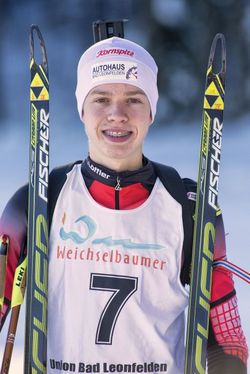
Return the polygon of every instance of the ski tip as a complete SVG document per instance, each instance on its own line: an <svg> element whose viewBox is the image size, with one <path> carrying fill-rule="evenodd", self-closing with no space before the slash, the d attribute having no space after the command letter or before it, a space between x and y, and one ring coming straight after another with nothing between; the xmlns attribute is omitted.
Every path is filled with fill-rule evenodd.
<svg viewBox="0 0 250 374"><path fill-rule="evenodd" d="M34 61L35 63L34 48L34 34L35 32L37 36L40 44L42 56L42 65L45 70L48 70L47 55L46 51L45 44L42 34L37 24L32 24L30 28L29 42L30 48L30 61Z"/></svg>
<svg viewBox="0 0 250 374"><path fill-rule="evenodd" d="M226 45L225 38L224 34L220 33L217 33L214 38L211 47L210 52L208 65L208 69L213 69L214 59L216 50L219 43L220 43L221 51L221 68L218 74L225 74L226 70Z"/></svg>

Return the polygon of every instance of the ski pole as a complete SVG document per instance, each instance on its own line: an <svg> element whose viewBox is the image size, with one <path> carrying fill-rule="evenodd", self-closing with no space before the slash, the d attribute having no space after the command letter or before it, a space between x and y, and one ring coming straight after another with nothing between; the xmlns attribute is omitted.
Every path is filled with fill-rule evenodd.
<svg viewBox="0 0 250 374"><path fill-rule="evenodd" d="M11 314L7 336L3 358L2 363L1 370L1 374L8 374L10 366L14 344L21 305L22 305L24 298L25 284L26 268L27 262L27 258L23 259L23 255L19 265L16 269L13 283L11 303Z"/></svg>
<svg viewBox="0 0 250 374"><path fill-rule="evenodd" d="M0 316L1 318L1 313L4 302L4 295L5 287L6 273L7 261L7 257L9 245L9 237L6 235L1 235L0 238Z"/></svg>

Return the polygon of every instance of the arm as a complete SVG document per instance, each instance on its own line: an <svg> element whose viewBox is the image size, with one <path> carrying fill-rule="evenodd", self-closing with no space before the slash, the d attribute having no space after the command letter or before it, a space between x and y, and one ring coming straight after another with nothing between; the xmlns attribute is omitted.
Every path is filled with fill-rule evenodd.
<svg viewBox="0 0 250 374"><path fill-rule="evenodd" d="M210 312L210 321L208 343L208 374L236 374L246 374L247 370L247 363L248 351L245 337L241 327L241 323L238 308L232 273L224 268L218 266L213 269ZM214 260L222 259L226 259L226 248L224 226L221 213L217 218L216 225L216 235L214 253ZM195 206L195 201L196 183L189 179L183 179L190 205L190 209L194 214ZM191 251L188 260L184 262L184 267L191 263Z"/></svg>
<svg viewBox="0 0 250 374"><path fill-rule="evenodd" d="M232 276L230 271L218 266L213 270L212 283L210 318L210 329L208 343L208 374L223 373L229 374L232 373L242 374L247 372L247 363L248 351L245 337L241 326L241 322L238 309L236 293ZM226 249L224 227L222 217L220 214L217 218L215 247L214 258L216 260L226 257Z"/></svg>
<svg viewBox="0 0 250 374"><path fill-rule="evenodd" d="M27 217L28 195L28 185L26 185L17 191L9 201L4 210L2 216L0 220L0 235L4 234L8 236L10 241L8 254L7 261L7 265L5 289L5 297L4 304L2 310L0 324L0 330L3 325L8 312L10 307L11 298L13 281L15 270L18 263L20 257L21 249L26 248L27 226Z"/></svg>

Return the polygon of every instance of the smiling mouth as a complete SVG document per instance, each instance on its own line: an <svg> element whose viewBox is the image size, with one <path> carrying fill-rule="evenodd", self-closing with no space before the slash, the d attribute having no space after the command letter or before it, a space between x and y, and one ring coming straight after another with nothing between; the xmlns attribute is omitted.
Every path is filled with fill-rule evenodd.
<svg viewBox="0 0 250 374"><path fill-rule="evenodd" d="M112 141L119 141L121 142L126 140L132 135L132 131L118 130L117 131L113 130L104 130L103 133L105 137Z"/></svg>

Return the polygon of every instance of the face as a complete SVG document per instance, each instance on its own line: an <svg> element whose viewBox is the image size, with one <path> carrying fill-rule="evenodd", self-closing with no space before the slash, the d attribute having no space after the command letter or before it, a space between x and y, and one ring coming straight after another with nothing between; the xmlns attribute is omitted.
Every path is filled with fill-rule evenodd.
<svg viewBox="0 0 250 374"><path fill-rule="evenodd" d="M114 170L120 171L127 170L135 170L142 166L142 148L144 139L151 123L150 104L144 92L135 86L127 84L116 83L114 84L105 84L97 86L90 91L85 100L83 108L83 120L89 144L89 153L92 160Z"/></svg>

